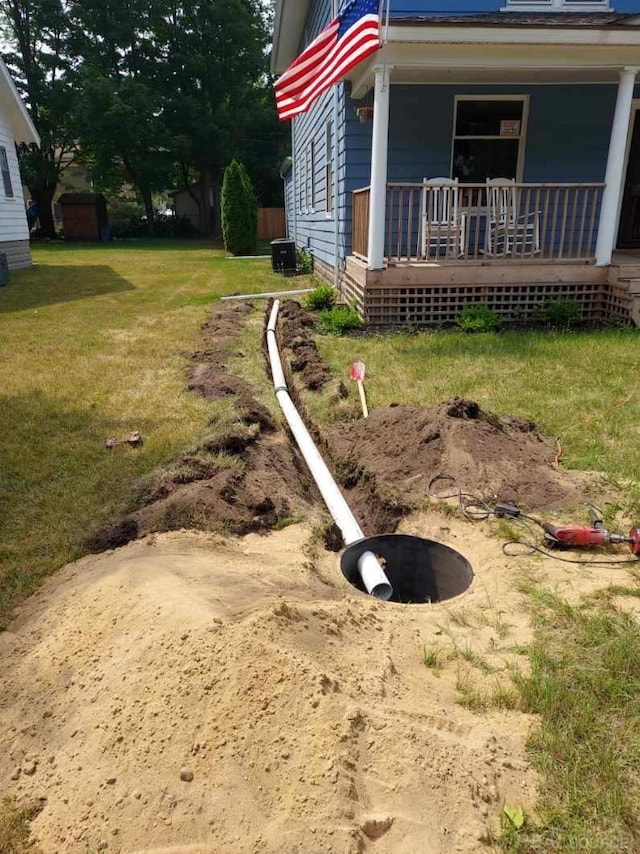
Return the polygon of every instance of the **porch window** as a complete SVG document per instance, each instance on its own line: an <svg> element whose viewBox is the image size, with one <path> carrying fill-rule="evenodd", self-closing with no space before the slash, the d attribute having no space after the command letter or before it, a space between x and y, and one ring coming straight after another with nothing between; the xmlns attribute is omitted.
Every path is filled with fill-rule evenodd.
<svg viewBox="0 0 640 854"><path fill-rule="evenodd" d="M527 96L500 96L473 97L457 96L455 103L454 138L453 137L451 175L462 183L484 183L487 178L500 177L521 180L524 142L526 127Z"/></svg>
<svg viewBox="0 0 640 854"><path fill-rule="evenodd" d="M610 0L506 0L506 4L501 11L542 11L546 10L560 12L580 12L605 11L609 10L610 6Z"/></svg>
<svg viewBox="0 0 640 854"><path fill-rule="evenodd" d="M327 216L332 216L334 200L333 198L334 182L334 171L333 167L334 153L334 142L333 121L329 120L326 124L325 141L325 166L326 210Z"/></svg>
<svg viewBox="0 0 640 854"><path fill-rule="evenodd" d="M7 197L13 197L13 191L6 149L4 147L0 147L0 170L2 174L2 179L4 187L4 192Z"/></svg>

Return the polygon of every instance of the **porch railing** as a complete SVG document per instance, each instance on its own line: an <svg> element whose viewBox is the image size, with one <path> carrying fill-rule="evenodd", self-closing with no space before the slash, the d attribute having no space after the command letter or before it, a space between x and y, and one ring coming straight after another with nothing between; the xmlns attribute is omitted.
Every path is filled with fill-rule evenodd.
<svg viewBox="0 0 640 854"><path fill-rule="evenodd" d="M361 258L366 259L368 254L369 199L370 199L370 187L355 190L352 195L352 253Z"/></svg>
<svg viewBox="0 0 640 854"><path fill-rule="evenodd" d="M465 185L389 183L387 187L387 214L385 252L388 263L481 260L521 261L534 259L560 262L564 260L590 261L594 259L598 220L604 184L600 183L470 184ZM353 192L352 252L363 259L367 258L369 187Z"/></svg>

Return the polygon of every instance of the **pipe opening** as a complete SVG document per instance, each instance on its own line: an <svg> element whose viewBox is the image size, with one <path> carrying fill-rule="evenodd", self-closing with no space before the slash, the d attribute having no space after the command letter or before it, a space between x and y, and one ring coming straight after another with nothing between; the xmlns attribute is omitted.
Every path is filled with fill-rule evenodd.
<svg viewBox="0 0 640 854"><path fill-rule="evenodd" d="M454 598L468 589L473 579L473 570L467 559L450 547L437 542L407 534L386 534L361 540L348 546L341 556L340 566L344 576L358 590L366 592L358 567L358 560L364 552L371 552L378 558L393 589L393 593L388 601L409 604L432 604Z"/></svg>

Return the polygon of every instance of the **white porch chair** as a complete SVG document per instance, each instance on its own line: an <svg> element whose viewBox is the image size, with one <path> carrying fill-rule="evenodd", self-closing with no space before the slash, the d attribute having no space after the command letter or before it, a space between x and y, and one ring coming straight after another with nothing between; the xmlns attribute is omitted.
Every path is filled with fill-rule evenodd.
<svg viewBox="0 0 640 854"><path fill-rule="evenodd" d="M464 254L466 242L466 214L459 211L459 194L458 179L444 178L423 179L423 187L421 195L421 254L423 258L437 260L438 258L459 257Z"/></svg>
<svg viewBox="0 0 640 854"><path fill-rule="evenodd" d="M527 211L520 214L519 207L518 192L513 179L502 178L486 179L489 213L485 236L486 254L494 257L512 255L519 257L536 255L540 252L540 211Z"/></svg>

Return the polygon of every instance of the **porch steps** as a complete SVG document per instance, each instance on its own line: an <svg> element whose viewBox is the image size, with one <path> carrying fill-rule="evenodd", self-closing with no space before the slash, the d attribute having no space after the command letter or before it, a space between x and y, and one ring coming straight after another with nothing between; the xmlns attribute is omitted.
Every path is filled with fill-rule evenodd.
<svg viewBox="0 0 640 854"><path fill-rule="evenodd" d="M637 327L640 327L640 277L636 278L627 278L626 276L617 280L621 283L626 283L628 289L628 293L631 298L630 312L632 320Z"/></svg>

